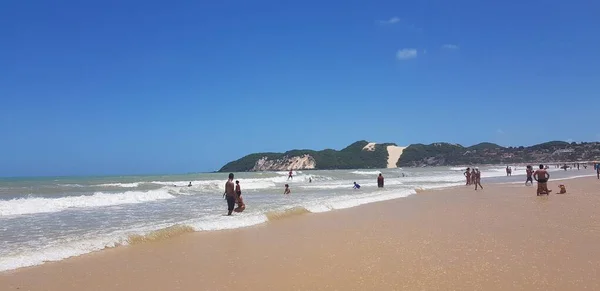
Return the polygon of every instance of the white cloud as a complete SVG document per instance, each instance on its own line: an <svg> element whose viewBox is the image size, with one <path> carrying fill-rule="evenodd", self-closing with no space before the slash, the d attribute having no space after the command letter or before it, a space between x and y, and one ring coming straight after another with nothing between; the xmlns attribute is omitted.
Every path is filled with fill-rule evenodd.
<svg viewBox="0 0 600 291"><path fill-rule="evenodd" d="M497 129L496 133L497 131L497 134L504 134L505 132L501 129Z"/></svg>
<svg viewBox="0 0 600 291"><path fill-rule="evenodd" d="M458 50L460 47L458 45L450 44L445 44L441 46L443 47L441 48L453 50Z"/></svg>
<svg viewBox="0 0 600 291"><path fill-rule="evenodd" d="M395 24L399 22L400 22L400 18L398 17L393 17L388 20L385 20L379 21L380 24L387 25Z"/></svg>
<svg viewBox="0 0 600 291"><path fill-rule="evenodd" d="M413 48L406 48L398 50L396 56L398 60L405 60L412 59L417 57L417 50Z"/></svg>

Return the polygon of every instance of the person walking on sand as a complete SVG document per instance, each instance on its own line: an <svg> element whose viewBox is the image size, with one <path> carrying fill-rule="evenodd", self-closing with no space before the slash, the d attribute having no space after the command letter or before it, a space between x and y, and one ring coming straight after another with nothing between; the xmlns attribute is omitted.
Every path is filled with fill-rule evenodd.
<svg viewBox="0 0 600 291"><path fill-rule="evenodd" d="M548 195L552 191L548 189L547 185L547 181L548 181L550 177L549 173L545 170L543 164L539 164L539 169L535 171L533 175L534 179L538 182L537 192L537 196L543 195L544 194Z"/></svg>
<svg viewBox="0 0 600 291"><path fill-rule="evenodd" d="M471 171L469 166L464 173L463 173L466 178L466 185L471 185Z"/></svg>
<svg viewBox="0 0 600 291"><path fill-rule="evenodd" d="M228 180L225 185L225 191L223 195L227 201L228 209L228 216L232 216L231 215L234 209L236 200L236 196L237 196L235 192L233 180L234 180L234 174L230 172L228 179Z"/></svg>
<svg viewBox="0 0 600 291"><path fill-rule="evenodd" d="M245 205L243 201L241 189L238 179L235 183L236 202L238 205L238 207L233 210L236 212L241 212L245 210Z"/></svg>
<svg viewBox="0 0 600 291"><path fill-rule="evenodd" d="M475 168L474 170L475 176L474 174L475 178L473 183L475 184L475 190L477 190L478 185L483 191L483 186L481 184L481 173L478 168Z"/></svg>
<svg viewBox="0 0 600 291"><path fill-rule="evenodd" d="M474 168L471 170L471 174L470 179L471 185L475 184L476 180L476 173L475 169L477 168Z"/></svg>
<svg viewBox="0 0 600 291"><path fill-rule="evenodd" d="M384 178L381 173L380 173L377 179L378 188L383 188L384 186Z"/></svg>
<svg viewBox="0 0 600 291"><path fill-rule="evenodd" d="M531 182L531 185L533 185L533 178L532 176L534 172L532 166L530 165L528 165L526 169L526 173L527 177L526 180L525 185L528 186L528 182Z"/></svg>
<svg viewBox="0 0 600 291"><path fill-rule="evenodd" d="M293 172L294 171L290 170L288 176L288 180L292 179L293 181Z"/></svg>
<svg viewBox="0 0 600 291"><path fill-rule="evenodd" d="M285 185L284 193L282 194L291 194L291 191L288 184L285 184Z"/></svg>
<svg viewBox="0 0 600 291"><path fill-rule="evenodd" d="M599 165L598 163L594 165L594 167L597 173L597 178L600 179L600 163Z"/></svg>

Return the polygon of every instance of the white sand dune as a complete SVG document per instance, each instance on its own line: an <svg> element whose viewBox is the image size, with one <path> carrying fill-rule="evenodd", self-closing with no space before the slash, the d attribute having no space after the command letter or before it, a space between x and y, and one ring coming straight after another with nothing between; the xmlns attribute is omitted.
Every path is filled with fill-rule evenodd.
<svg viewBox="0 0 600 291"><path fill-rule="evenodd" d="M387 168L397 168L396 164L401 155L403 151L406 147L394 146L387 146L388 156L388 161ZM371 142L364 147L363 148L364 151L374 151L377 143Z"/></svg>
<svg viewBox="0 0 600 291"><path fill-rule="evenodd" d="M369 143L364 147L363 146L363 150L368 151L374 151L375 149L375 147L376 143L371 143L373 142Z"/></svg>
<svg viewBox="0 0 600 291"><path fill-rule="evenodd" d="M393 146L389 146L387 147L388 155L388 163L387 168L397 168L396 164L401 155L403 151L406 147Z"/></svg>

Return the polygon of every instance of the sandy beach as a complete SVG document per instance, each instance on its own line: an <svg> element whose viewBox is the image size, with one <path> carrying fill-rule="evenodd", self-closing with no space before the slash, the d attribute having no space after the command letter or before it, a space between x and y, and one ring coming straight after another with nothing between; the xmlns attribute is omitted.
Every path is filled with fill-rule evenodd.
<svg viewBox="0 0 600 291"><path fill-rule="evenodd" d="M485 190L475 191L468 186L435 191L427 191L404 198L365 205L359 207L318 214L297 214L253 227L215 232L187 233L174 238L115 248L78 257L0 274L0 290L231 290L235 288L246 290L600 290L600 248L599 181L593 177L549 182L549 187L557 193L559 184L567 185L568 194L536 197L534 187L526 187L520 184L484 185Z"/></svg>

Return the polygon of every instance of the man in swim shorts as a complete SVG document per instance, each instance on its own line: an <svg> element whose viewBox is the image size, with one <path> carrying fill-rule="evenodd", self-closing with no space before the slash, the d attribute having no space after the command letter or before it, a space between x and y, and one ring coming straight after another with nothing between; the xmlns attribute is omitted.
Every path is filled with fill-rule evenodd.
<svg viewBox="0 0 600 291"><path fill-rule="evenodd" d="M230 172L228 179L228 180L225 185L225 192L223 195L227 201L228 209L228 214L226 215L230 216L231 215L233 210L234 210L236 199L236 194L234 188L234 182L233 184L234 174Z"/></svg>
<svg viewBox="0 0 600 291"><path fill-rule="evenodd" d="M537 192L537 196L543 195L544 194L549 195L550 191L547 186L547 182L550 177L549 173L545 170L543 164L539 164L539 169L534 172L533 177L538 183Z"/></svg>
<svg viewBox="0 0 600 291"><path fill-rule="evenodd" d="M378 188L383 188L384 186L384 178L381 173L380 173L377 179Z"/></svg>

